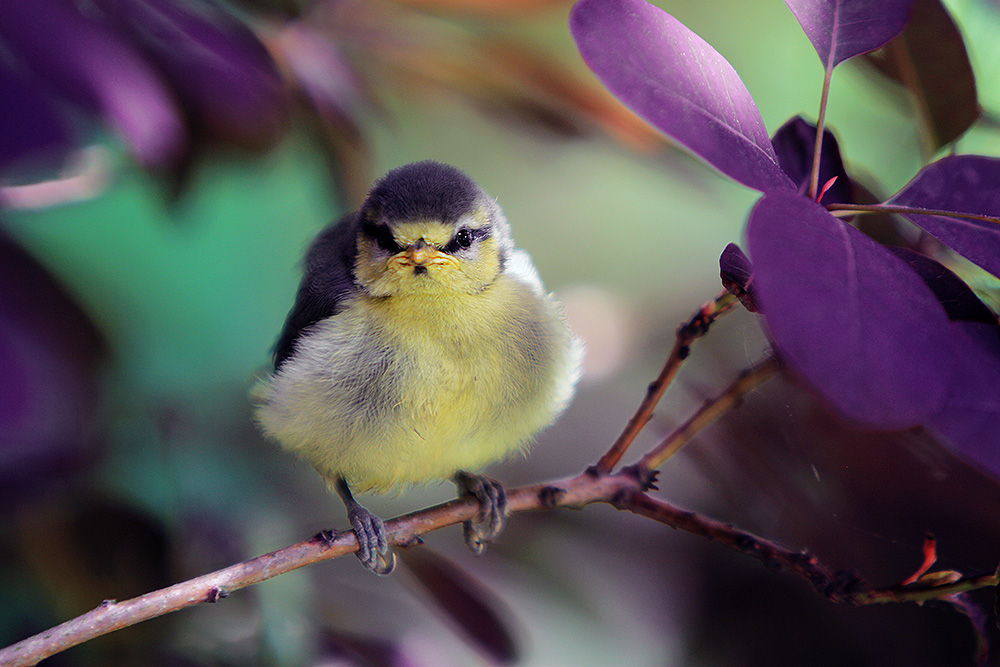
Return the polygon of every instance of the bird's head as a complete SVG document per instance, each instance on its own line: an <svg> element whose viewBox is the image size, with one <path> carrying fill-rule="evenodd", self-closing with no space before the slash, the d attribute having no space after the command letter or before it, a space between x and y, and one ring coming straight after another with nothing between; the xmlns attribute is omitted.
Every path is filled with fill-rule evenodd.
<svg viewBox="0 0 1000 667"><path fill-rule="evenodd" d="M512 248L508 224L498 204L470 178L454 167L434 162L417 162L392 170L376 183L358 212L359 219L355 276L362 288L371 296L391 296L405 294L477 293L487 288L503 270L506 258Z"/></svg>

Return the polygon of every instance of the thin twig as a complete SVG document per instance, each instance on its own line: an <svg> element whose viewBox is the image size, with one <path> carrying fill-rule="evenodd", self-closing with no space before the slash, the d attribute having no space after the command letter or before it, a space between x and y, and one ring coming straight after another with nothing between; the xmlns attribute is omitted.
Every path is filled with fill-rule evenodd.
<svg viewBox="0 0 1000 667"><path fill-rule="evenodd" d="M616 440L596 465L597 470L604 473L611 472L620 461L635 439L652 417L654 410L690 352L690 346L708 331L712 323L735 306L737 302L731 294L724 292L715 299L704 304L688 321L678 328L673 348L657 378L648 386L646 395L638 408Z"/></svg>
<svg viewBox="0 0 1000 667"><path fill-rule="evenodd" d="M823 595L833 601L849 601L849 597L865 585L856 575L840 571L834 572L818 562L817 558L806 551L793 551L767 540L720 522L676 507L667 502L641 492L619 503L618 507L652 519L671 527L713 540L756 558L771 570L791 572L811 583Z"/></svg>
<svg viewBox="0 0 1000 667"><path fill-rule="evenodd" d="M983 588L994 588L1000 585L1000 570L938 583L933 581L882 588L871 587L856 573L846 570L833 570L819 561L817 557L805 550L793 551L774 542L712 519L678 508L663 500L643 492L621 497L615 507L652 519L676 529L685 531L720 543L757 559L769 569L794 574L810 583L816 591L834 602L862 605L942 600L957 594Z"/></svg>
<svg viewBox="0 0 1000 667"><path fill-rule="evenodd" d="M826 205L827 210L835 216L842 211L842 216L871 213L870 214L888 213L937 216L959 218L1000 224L1000 218L994 216L939 209L930 209L908 206L885 204L860 204L833 203Z"/></svg>
<svg viewBox="0 0 1000 667"><path fill-rule="evenodd" d="M909 602L922 602L932 600L941 600L957 594L983 588L995 588L1000 586L1000 573L994 571L987 573L963 577L944 583L931 583L925 584L917 583L886 588L857 591L851 597L850 602L857 604L879 604Z"/></svg>
<svg viewBox="0 0 1000 667"><path fill-rule="evenodd" d="M656 470L667 460L675 454L698 433L721 416L739 405L745 395L775 375L779 369L779 363L775 358L770 357L741 373L739 377L717 396L704 402L695 414L640 460L638 467L645 470Z"/></svg>

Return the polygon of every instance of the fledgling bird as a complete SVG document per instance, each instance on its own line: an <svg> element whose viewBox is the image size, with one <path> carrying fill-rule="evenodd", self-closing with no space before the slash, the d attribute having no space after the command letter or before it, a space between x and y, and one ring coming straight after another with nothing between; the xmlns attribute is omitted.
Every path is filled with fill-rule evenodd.
<svg viewBox="0 0 1000 667"><path fill-rule="evenodd" d="M528 255L514 248L508 224L498 204L476 182L454 167L430 161L400 166L376 182L359 210L320 232L307 253L304 277L275 349L274 370L258 389L257 419L267 435L314 466L343 499L360 546L358 556L368 568L383 575L392 569L383 522L353 499L352 491L385 491L452 477L462 494L472 494L482 506L476 521L465 523L465 540L477 554L501 531L505 519L506 495L500 483L470 472L525 448L538 430L551 423L573 396L582 348L564 322L558 302L545 293Z"/></svg>

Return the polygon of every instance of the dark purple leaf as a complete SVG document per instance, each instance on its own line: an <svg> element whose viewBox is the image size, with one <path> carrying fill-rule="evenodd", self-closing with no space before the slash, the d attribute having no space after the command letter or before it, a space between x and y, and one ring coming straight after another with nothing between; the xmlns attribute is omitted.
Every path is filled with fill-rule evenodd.
<svg viewBox="0 0 1000 667"><path fill-rule="evenodd" d="M839 218L843 220L850 220L852 225L880 244L886 246L911 246L912 233L907 234L903 231L912 232L908 223L889 213L882 211L862 215ZM884 193L877 196L873 190L876 186L870 187L855 177L852 181L852 190L851 201L856 204L867 205L881 204L885 198Z"/></svg>
<svg viewBox="0 0 1000 667"><path fill-rule="evenodd" d="M808 190L815 148L816 126L797 115L788 121L774 134L772 141L779 163L783 170L798 187L799 193L804 195ZM845 170L836 138L830 130L825 129L823 138L819 177L819 184L821 188L832 179L837 178L822 197L822 203L852 203L852 183Z"/></svg>
<svg viewBox="0 0 1000 667"><path fill-rule="evenodd" d="M909 17L914 0L881 0L877 3L870 0L785 0L817 52L825 69L831 70L845 60L879 48L901 32Z"/></svg>
<svg viewBox="0 0 1000 667"><path fill-rule="evenodd" d="M12 167L21 167L29 169L59 166L72 144L72 135L68 124L58 112L52 100L36 82L0 65L0 99L4 100L3 130L0 134L0 174L7 175Z"/></svg>
<svg viewBox="0 0 1000 667"><path fill-rule="evenodd" d="M888 204L927 209L1000 217L1000 158L972 155L957 155L943 158L921 170L915 178L889 200ZM1000 223L949 216L918 214L905 214L909 219L943 243L992 274L1000 277Z"/></svg>
<svg viewBox="0 0 1000 667"><path fill-rule="evenodd" d="M978 322L997 325L997 317L975 294L972 289L953 272L940 263L929 257L905 247L892 247L888 249L909 265L924 281L932 290L944 308L949 318L955 320Z"/></svg>
<svg viewBox="0 0 1000 667"><path fill-rule="evenodd" d="M496 597L481 583L457 566L429 548L421 547L400 551L401 560L429 594L442 612L464 632L475 647L482 651L496 663L509 664L517 661L518 649L514 636L498 612Z"/></svg>
<svg viewBox="0 0 1000 667"><path fill-rule="evenodd" d="M642 0L581 0L572 9L570 27L583 58L610 91L653 125L733 179L758 190L791 189L792 185L779 166L758 108L732 66L706 42L667 13Z"/></svg>
<svg viewBox="0 0 1000 667"><path fill-rule="evenodd" d="M37 493L64 474L76 471L92 452L95 445L94 421L96 414L98 383L97 373L103 350L103 342L93 325L44 269L5 235L0 232L0 501L6 502L29 493Z"/></svg>
<svg viewBox="0 0 1000 667"><path fill-rule="evenodd" d="M244 146L257 147L270 145L277 139L287 122L289 101L274 61L254 33L229 13L208 2L191 3L172 0L95 0L108 22L129 39L164 75L186 108L192 121L212 135Z"/></svg>
<svg viewBox="0 0 1000 667"><path fill-rule="evenodd" d="M882 429L900 429L917 425L940 409L951 372L954 352L945 312L925 283L908 266L883 247L834 217L814 201L789 193L771 193L758 202L750 216L747 233L754 270L755 295L771 333L774 344L786 363L847 420L861 426Z"/></svg>
<svg viewBox="0 0 1000 667"><path fill-rule="evenodd" d="M736 244L729 243L720 257L720 272L723 285L727 291L737 297L743 306L750 312L757 312L758 308L754 300L751 288L753 269L751 262Z"/></svg>
<svg viewBox="0 0 1000 667"><path fill-rule="evenodd" d="M955 374L942 410L928 421L928 427L937 434L960 455L1000 478L1000 384L1000 333L996 326L971 322L954 322L951 326L957 341L958 357Z"/></svg>
<svg viewBox="0 0 1000 667"><path fill-rule="evenodd" d="M916 0L909 22L901 34L887 44L884 49L866 56L867 61L889 78L906 87L908 95L919 115L932 153L954 141L964 133L980 115L975 78L962 36L947 10L938 0Z"/></svg>
<svg viewBox="0 0 1000 667"><path fill-rule="evenodd" d="M407 655L407 650L400 638L392 639L341 632L329 627L324 626L318 648L319 658L315 663L321 665L368 666L384 665L388 667L404 667L421 664Z"/></svg>
<svg viewBox="0 0 1000 667"><path fill-rule="evenodd" d="M146 164L161 165L172 160L187 138L172 96L160 78L135 50L105 26L81 14L73 3L63 0L32 0L32 2L0 2L0 39L9 55L47 85L73 102L92 111L101 111L124 137L139 160Z"/></svg>

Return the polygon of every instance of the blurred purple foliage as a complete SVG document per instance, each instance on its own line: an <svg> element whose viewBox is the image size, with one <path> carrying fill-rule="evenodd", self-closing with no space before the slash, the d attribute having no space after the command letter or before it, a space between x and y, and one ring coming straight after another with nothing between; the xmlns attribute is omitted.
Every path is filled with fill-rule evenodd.
<svg viewBox="0 0 1000 667"><path fill-rule="evenodd" d="M104 342L92 323L48 273L4 234L0 234L0 349L0 503L7 503L43 493L52 485L85 469L85 463L93 457L97 443L98 374L104 353Z"/></svg>
<svg viewBox="0 0 1000 667"><path fill-rule="evenodd" d="M36 81L17 72L0 66L0 93L5 101L4 130L0 135L0 176L16 166L30 170L38 164L58 163L69 149L73 140L71 127L58 111L51 95Z"/></svg>
<svg viewBox="0 0 1000 667"><path fill-rule="evenodd" d="M20 143L29 143L30 152L9 138L0 142L0 170L14 166L52 169L59 166L94 119L106 119L123 138L133 155L146 167L172 167L189 152L193 138L215 140L253 148L267 147L275 142L288 121L290 95L267 49L247 26L216 4L177 2L173 0L99 0L84 7L69 0L40 0L29 3L0 3L0 40L5 56L0 62L0 88L6 101L11 99Z"/></svg>
<svg viewBox="0 0 1000 667"><path fill-rule="evenodd" d="M95 0L94 5L103 12L106 21L117 33L136 47L149 62L155 63L161 76L168 82L195 128L237 144L253 147L267 146L278 138L288 120L289 100L275 63L262 43L248 27L218 5L205 3L179 3L172 0Z"/></svg>
<svg viewBox="0 0 1000 667"><path fill-rule="evenodd" d="M0 43L4 46L8 56L0 66L25 73L67 102L86 112L106 116L123 136L139 160L147 165L162 165L176 156L187 138L174 97L160 76L135 48L106 24L82 13L75 4L66 0L39 0L31 3L8 2L0 4Z"/></svg>
<svg viewBox="0 0 1000 667"><path fill-rule="evenodd" d="M1000 431L1000 326L975 322L952 322L951 327L956 346L960 351L952 383L942 409L927 422L928 427L947 441L969 460L996 475L1000 467L1000 449L997 442Z"/></svg>
<svg viewBox="0 0 1000 667"><path fill-rule="evenodd" d="M818 205L803 193L813 159L816 126L796 117L774 134L774 151L761 145L762 122L758 109L728 62L678 21L643 0L581 0L574 8L570 23L581 54L605 85L650 122L722 172L765 193L752 212L746 228L753 274L744 280L747 260L735 245L727 248L720 262L727 289L753 287L753 304L761 309L773 344L791 370L851 424L881 431L927 425L959 453L1000 477L1000 426L998 422L1000 338L995 319L954 274L935 272L933 265L897 255L823 208L851 201L853 187L831 133L824 136L820 165L820 186L835 175L837 179ZM1000 160L980 155L950 156L928 166L885 204L937 210L937 215L906 213L909 218L949 247L994 274L1000 276L1000 224L995 220L970 220L946 212L1000 217ZM888 2L793 0L787 1L828 70L847 59L882 46L904 28L913 0L892 0ZM959 310L978 323L948 321Z"/></svg>
<svg viewBox="0 0 1000 667"><path fill-rule="evenodd" d="M928 148L933 152L953 142L963 135L981 115L975 76L961 32L940 0L915 0L909 20L903 32L879 50L865 55L864 61L886 77L905 88L906 100L920 117Z"/></svg>

